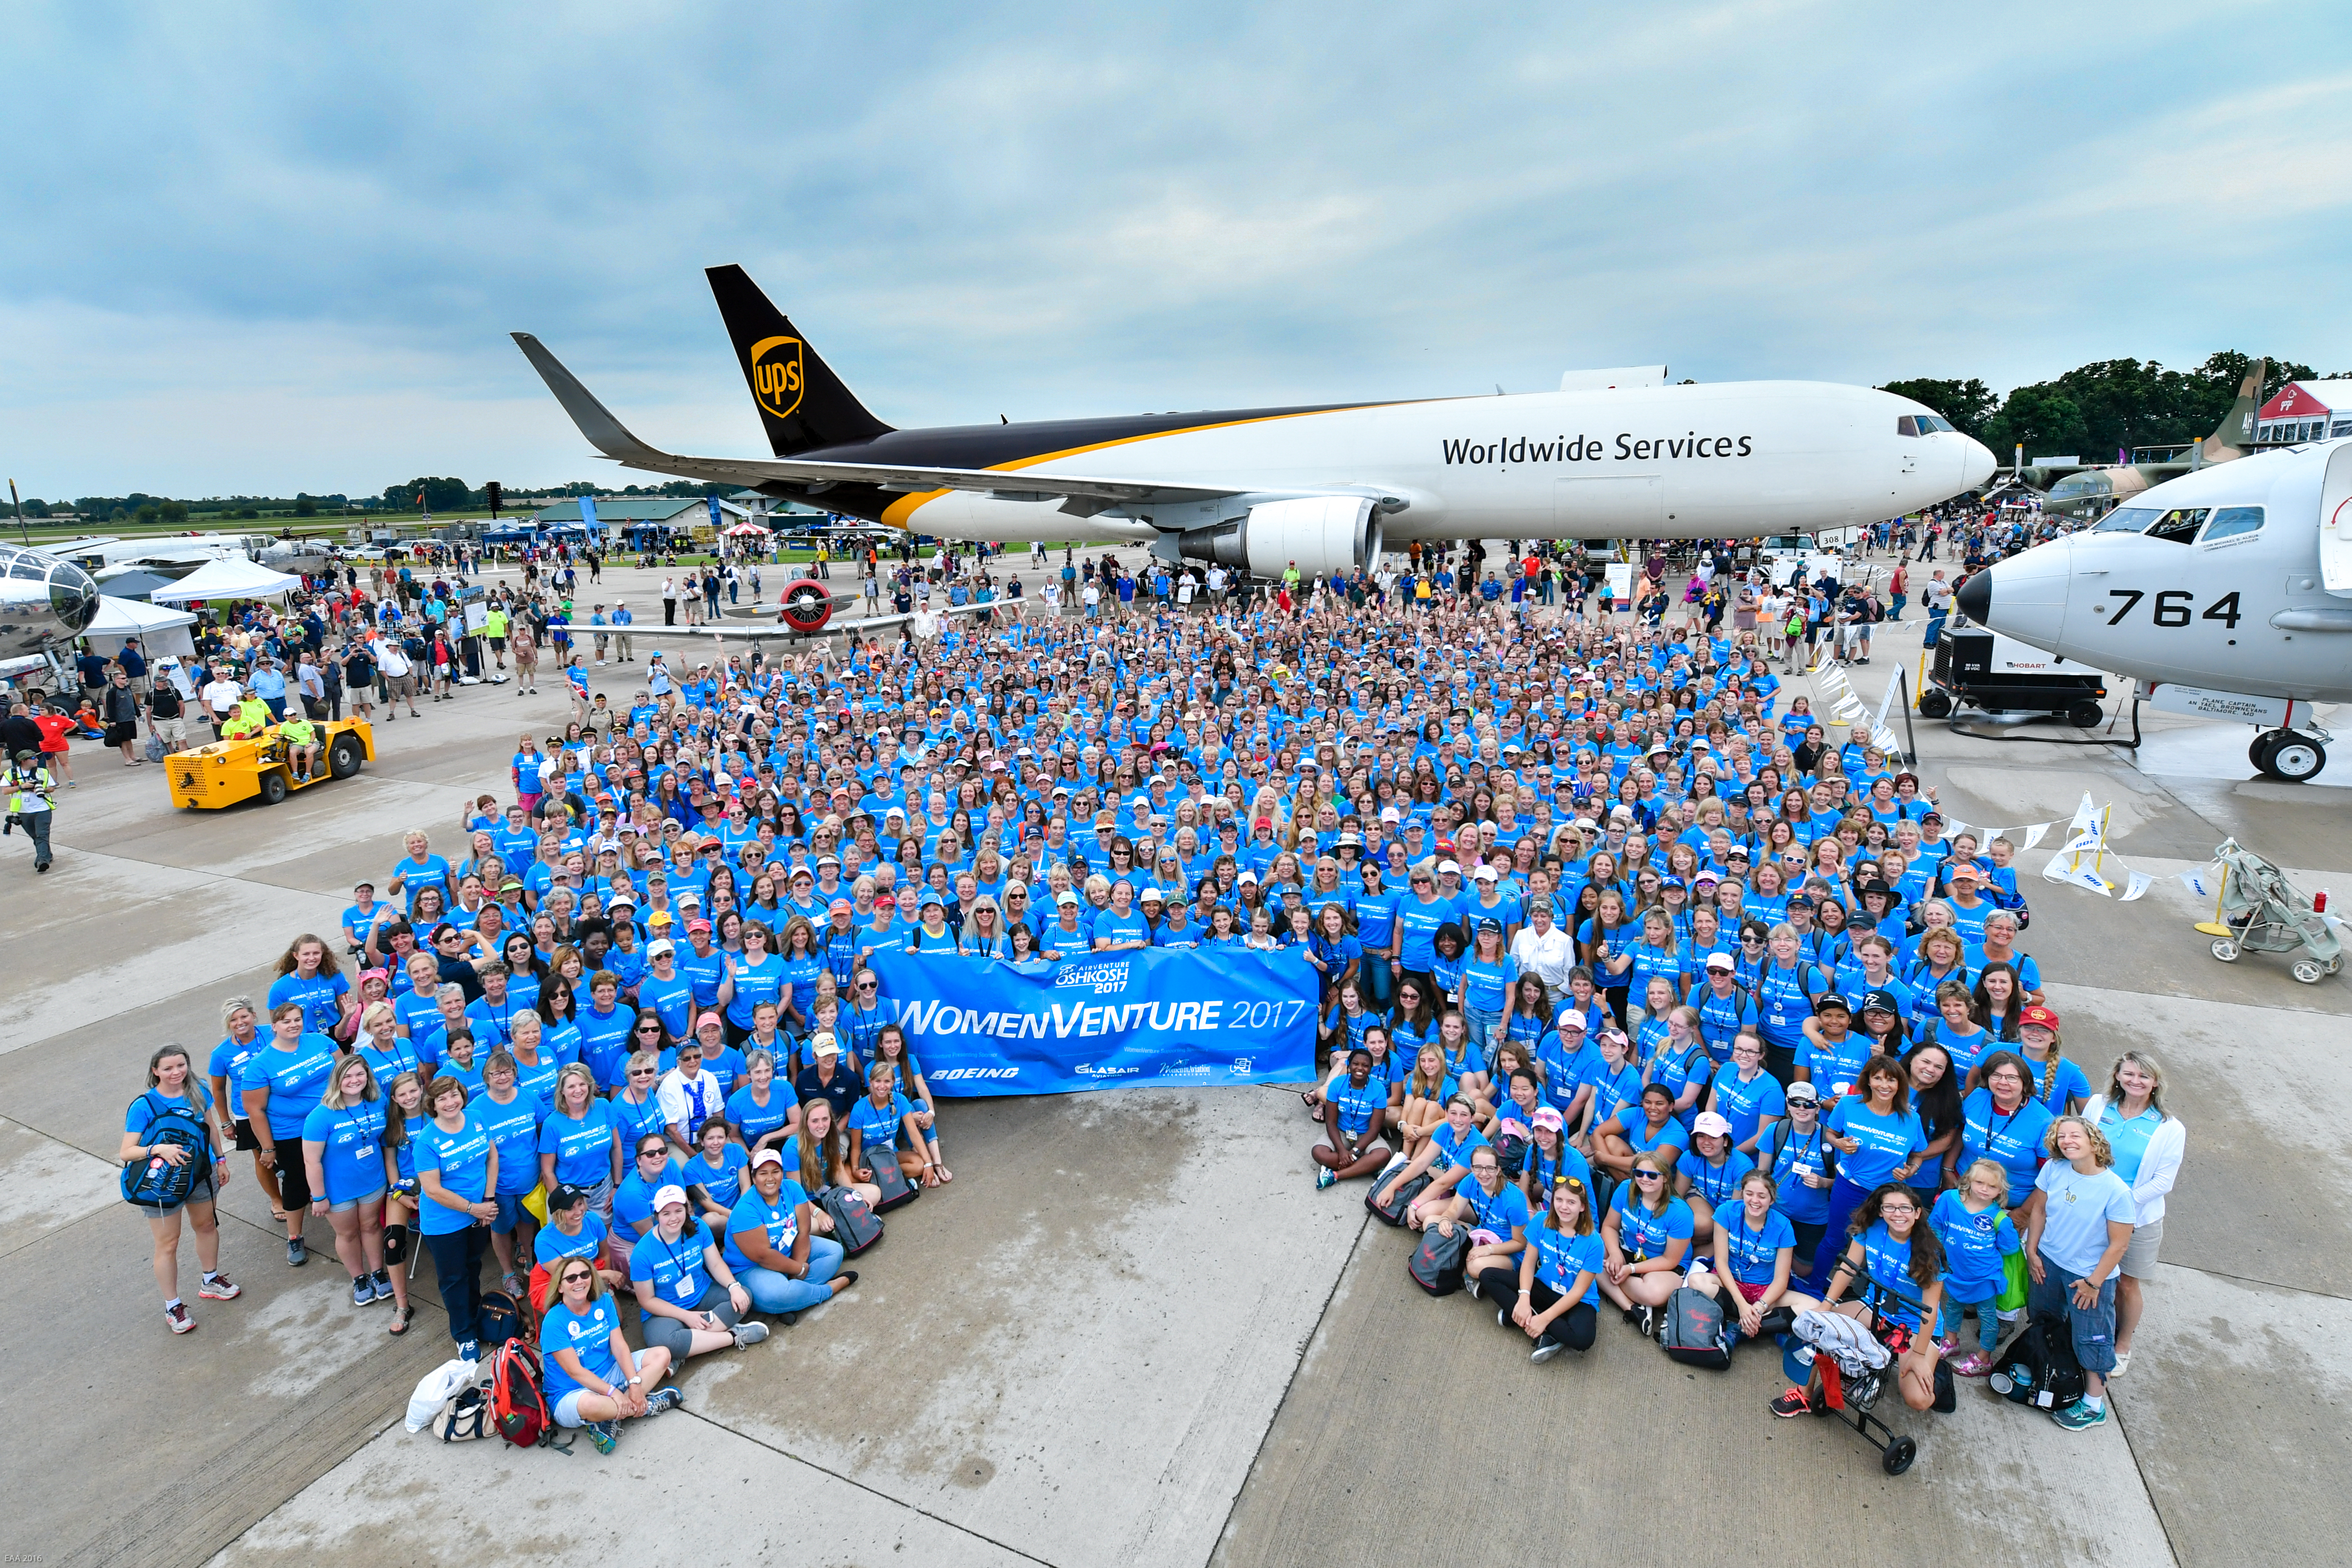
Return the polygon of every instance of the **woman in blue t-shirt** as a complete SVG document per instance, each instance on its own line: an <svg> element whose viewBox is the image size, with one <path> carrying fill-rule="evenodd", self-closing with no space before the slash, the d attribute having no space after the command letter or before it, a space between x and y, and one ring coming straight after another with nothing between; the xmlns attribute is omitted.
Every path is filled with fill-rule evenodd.
<svg viewBox="0 0 2352 1568"><path fill-rule="evenodd" d="M173 1205L139 1205L150 1224L153 1243L152 1266L169 1327L177 1334L196 1327L179 1294L177 1252L184 1212L195 1233L204 1299L229 1300L242 1292L218 1268L219 1235L215 1215L215 1194L228 1178L227 1156L235 1140L227 1121L209 1089L194 1077L191 1056L183 1046L165 1045L152 1056L144 1091L127 1107L119 1158L126 1167L135 1162L176 1165L194 1162L199 1168L184 1198ZM173 1128L174 1136L167 1136L157 1123Z"/></svg>
<svg viewBox="0 0 2352 1568"><path fill-rule="evenodd" d="M1814 1299L1792 1288L1796 1239L1792 1223L1776 1205L1778 1194L1773 1179L1762 1171L1748 1170L1739 1179L1737 1203L1717 1206L1712 1239L1716 1268L1691 1276L1692 1286L1721 1300L1727 1283L1736 1294L1730 1329L1735 1336L1754 1339L1764 1333L1763 1316L1776 1310L1793 1316L1818 1305Z"/></svg>
<svg viewBox="0 0 2352 1568"><path fill-rule="evenodd" d="M301 1133L313 1211L328 1219L333 1230L337 1253L351 1277L353 1306L365 1306L394 1296L383 1257L383 1209L392 1165L383 1145L386 1110L371 1069L357 1055L343 1056L319 1105L308 1112Z"/></svg>
<svg viewBox="0 0 2352 1568"><path fill-rule="evenodd" d="M1938 1344L1933 1331L1942 1303L1944 1250L1916 1194L1900 1182L1891 1181L1876 1187L1855 1211L1842 1255L1832 1272L1822 1302L1826 1309L1856 1319L1896 1352L1901 1395L1911 1409L1924 1411L1934 1404ZM1818 1407L1822 1376L1819 1357L1805 1389L1790 1389L1770 1404L1774 1415L1786 1417L1805 1414ZM1853 1300L1843 1300L1855 1289L1862 1293Z"/></svg>
<svg viewBox="0 0 2352 1568"><path fill-rule="evenodd" d="M683 1394L675 1388L655 1388L670 1372L671 1353L659 1344L634 1352L623 1334L618 1306L590 1258L562 1258L556 1279L557 1298L541 1321L539 1345L545 1362L544 1395L558 1426L585 1429L600 1453L613 1452L619 1420L655 1415L682 1405Z"/></svg>
<svg viewBox="0 0 2352 1568"><path fill-rule="evenodd" d="M1516 1303L1497 1306L1498 1321L1516 1323L1536 1342L1529 1360L1539 1364L1567 1349L1588 1351L1595 1340L1601 1274L1608 1263L1606 1245L1594 1228L1588 1185L1580 1178L1566 1174L1553 1184L1543 1219L1526 1232L1528 1246L1521 1258Z"/></svg>
<svg viewBox="0 0 2352 1568"><path fill-rule="evenodd" d="M1629 1180L1615 1192L1601 1231L1607 1258L1600 1288L1648 1338L1655 1333L1657 1310L1681 1283L1681 1271L1691 1244L1693 1215L1687 1205L1671 1194L1671 1165L1647 1152L1635 1157Z"/></svg>
<svg viewBox="0 0 2352 1568"><path fill-rule="evenodd" d="M501 1213L496 1197L498 1154L496 1145L479 1119L469 1112L467 1088L451 1078L436 1078L428 1089L433 1116L416 1133L415 1163L421 1188L420 1232L434 1259L451 1337L462 1360L480 1361L478 1268L488 1244L489 1226Z"/></svg>
<svg viewBox="0 0 2352 1568"><path fill-rule="evenodd" d="M1906 1183L1925 1159L1928 1140L1917 1113L1910 1108L1909 1075L1895 1058L1876 1054L1864 1064L1853 1092L1841 1099L1826 1121L1825 1140L1840 1152L1839 1172L1831 1195L1827 1234L1813 1261L1812 1279L1817 1287L1825 1289L1835 1258L1845 1244L1846 1222L1874 1189L1888 1183Z"/></svg>
<svg viewBox="0 0 2352 1568"><path fill-rule="evenodd" d="M1947 1168L1956 1173L1986 1160L2000 1165L2008 1176L2003 1205L2016 1219L2032 1194L2049 1127L2055 1119L2050 1109L2032 1096L2033 1069L2014 1051L1996 1050L1979 1064L1980 1086L1965 1097L1962 1105L1962 1129L1958 1149L1947 1158Z"/></svg>

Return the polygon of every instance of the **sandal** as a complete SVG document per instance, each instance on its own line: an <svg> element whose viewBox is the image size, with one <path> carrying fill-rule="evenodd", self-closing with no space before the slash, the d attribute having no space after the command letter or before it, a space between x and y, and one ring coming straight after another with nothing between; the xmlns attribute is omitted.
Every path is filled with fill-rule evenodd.
<svg viewBox="0 0 2352 1568"><path fill-rule="evenodd" d="M415 1310L413 1304L404 1302L397 1305L394 1313L387 1326L387 1332L395 1336L403 1334L406 1331L413 1318Z"/></svg>

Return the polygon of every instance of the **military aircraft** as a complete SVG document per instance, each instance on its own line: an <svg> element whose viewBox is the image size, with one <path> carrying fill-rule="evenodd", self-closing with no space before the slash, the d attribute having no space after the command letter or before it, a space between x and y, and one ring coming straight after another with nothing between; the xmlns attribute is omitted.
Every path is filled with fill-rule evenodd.
<svg viewBox="0 0 2352 1568"><path fill-rule="evenodd" d="M24 546L0 545L0 658L24 658L68 647L89 624L99 610L100 588L80 564Z"/></svg>
<svg viewBox="0 0 2352 1568"><path fill-rule="evenodd" d="M772 458L700 458L667 453L635 437L532 335L513 336L588 442L624 466L821 501L829 511L954 539L1068 540L1147 545L1164 559L1213 562L1265 575L1349 570L1407 541L1476 538L1724 538L1860 525L1942 500L1980 484L1996 467L1990 452L1919 403L1873 389L1798 382L1624 385L1622 372L1600 373L1616 384L1534 394L1130 416L898 431L874 416L739 267L709 268L709 279L774 454Z"/></svg>
<svg viewBox="0 0 2352 1568"><path fill-rule="evenodd" d="M2263 451L2149 487L2084 531L2040 544L1968 577L1954 599L1958 613L1979 625L2063 658L2141 681L2144 696L2159 709L2240 720L2260 727L2249 757L2260 773L2288 782L2305 782L2324 769L2329 734L2315 720L2312 704L2352 700L2352 438Z"/></svg>
<svg viewBox="0 0 2352 1568"><path fill-rule="evenodd" d="M2071 516L2095 515L2168 479L2250 455L2268 361L2261 358L2251 366L2226 416L2210 435L2185 448L2141 448L2147 452L2168 451L2179 454L2167 458L2115 465L2023 465L2013 470L2017 479L2043 499L2044 509Z"/></svg>

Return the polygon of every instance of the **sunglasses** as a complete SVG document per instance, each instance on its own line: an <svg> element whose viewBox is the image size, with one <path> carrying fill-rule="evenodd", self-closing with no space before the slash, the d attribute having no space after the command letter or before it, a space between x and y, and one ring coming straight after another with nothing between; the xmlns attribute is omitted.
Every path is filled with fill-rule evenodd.
<svg viewBox="0 0 2352 1568"><path fill-rule="evenodd" d="M572 1272L564 1275L561 1282L565 1285L576 1282L584 1283L591 1281L594 1276L589 1272Z"/></svg>
<svg viewBox="0 0 2352 1568"><path fill-rule="evenodd" d="M1638 1170L1633 1173L1633 1179L1638 1182L1657 1181L1663 1179L1663 1173L1657 1171L1644 1170Z"/></svg>

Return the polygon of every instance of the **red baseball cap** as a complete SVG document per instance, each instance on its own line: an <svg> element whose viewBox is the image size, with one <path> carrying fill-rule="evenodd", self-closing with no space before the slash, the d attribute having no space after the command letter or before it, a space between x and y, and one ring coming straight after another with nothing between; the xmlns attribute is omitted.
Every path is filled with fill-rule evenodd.
<svg viewBox="0 0 2352 1568"><path fill-rule="evenodd" d="M2034 1026L2047 1028L2054 1032L2060 1028L2060 1016L2054 1010L2045 1005L2034 1005L2023 1008L2020 1015L2021 1026Z"/></svg>

